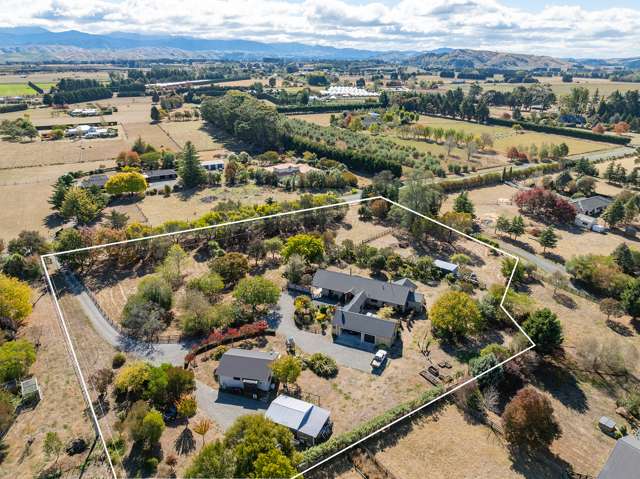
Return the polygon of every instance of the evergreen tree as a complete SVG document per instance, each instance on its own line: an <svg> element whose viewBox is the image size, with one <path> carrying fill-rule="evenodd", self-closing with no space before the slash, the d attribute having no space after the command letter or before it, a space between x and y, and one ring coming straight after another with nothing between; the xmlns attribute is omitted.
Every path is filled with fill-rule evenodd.
<svg viewBox="0 0 640 479"><path fill-rule="evenodd" d="M160 113L158 109L154 104L151 108L150 113L151 118L153 122L158 122L160 119Z"/></svg>
<svg viewBox="0 0 640 479"><path fill-rule="evenodd" d="M180 159L178 169L178 174L184 186L188 188L196 187L206 182L206 171L201 166L197 152L192 142L187 141L180 155Z"/></svg>
<svg viewBox="0 0 640 479"><path fill-rule="evenodd" d="M612 256L614 260L624 273L628 274L632 274L635 268L635 263L633 255L629 247L626 243L622 243L613 251Z"/></svg>
<svg viewBox="0 0 640 479"><path fill-rule="evenodd" d="M518 215L512 219L510 227L509 232L514 238L518 238L519 236L523 235L525 231L525 227L524 220L522 216Z"/></svg>
<svg viewBox="0 0 640 479"><path fill-rule="evenodd" d="M605 211L602 216L603 220L612 228L619 224L625 217L625 207L624 202L620 199L616 199L613 203L609 205Z"/></svg>
<svg viewBox="0 0 640 479"><path fill-rule="evenodd" d="M454 202L454 206L453 208L455 212L460 213L466 213L474 215L475 209L473 203L468 196L468 192L464 191L457 196Z"/></svg>

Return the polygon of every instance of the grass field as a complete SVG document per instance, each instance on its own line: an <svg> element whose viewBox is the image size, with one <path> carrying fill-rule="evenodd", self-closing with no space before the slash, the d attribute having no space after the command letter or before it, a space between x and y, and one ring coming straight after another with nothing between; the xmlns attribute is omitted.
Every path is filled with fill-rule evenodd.
<svg viewBox="0 0 640 479"><path fill-rule="evenodd" d="M35 95L38 93L30 87L27 83L0 83L0 96L18 96Z"/></svg>

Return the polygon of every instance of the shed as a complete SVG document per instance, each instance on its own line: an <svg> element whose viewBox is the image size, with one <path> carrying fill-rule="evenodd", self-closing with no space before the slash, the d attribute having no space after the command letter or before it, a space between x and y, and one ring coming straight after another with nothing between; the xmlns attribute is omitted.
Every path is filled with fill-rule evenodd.
<svg viewBox="0 0 640 479"><path fill-rule="evenodd" d="M442 270L452 274L457 275L458 273L459 266L457 264L451 263L436 259L435 261L434 259L434 266Z"/></svg>
<svg viewBox="0 0 640 479"><path fill-rule="evenodd" d="M615 421L610 418L606 416L602 416L599 420L598 424L600 429L604 432L608 434L614 434L616 430L616 425Z"/></svg>
<svg viewBox="0 0 640 479"><path fill-rule="evenodd" d="M21 396L24 400L34 399L40 400L42 396L36 377L32 377L21 382Z"/></svg>
<svg viewBox="0 0 640 479"><path fill-rule="evenodd" d="M319 440L325 439L331 434L332 424L330 418L330 412L313 404L285 395L280 395L271 403L265 414L266 417L276 423L289 428L297 439L314 444Z"/></svg>

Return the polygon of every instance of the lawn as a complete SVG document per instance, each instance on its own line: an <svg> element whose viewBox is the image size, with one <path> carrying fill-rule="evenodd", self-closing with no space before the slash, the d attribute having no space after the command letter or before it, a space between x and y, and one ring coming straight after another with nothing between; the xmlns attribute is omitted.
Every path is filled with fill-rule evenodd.
<svg viewBox="0 0 640 479"><path fill-rule="evenodd" d="M38 93L30 87L27 83L0 83L0 96L20 96L35 95Z"/></svg>

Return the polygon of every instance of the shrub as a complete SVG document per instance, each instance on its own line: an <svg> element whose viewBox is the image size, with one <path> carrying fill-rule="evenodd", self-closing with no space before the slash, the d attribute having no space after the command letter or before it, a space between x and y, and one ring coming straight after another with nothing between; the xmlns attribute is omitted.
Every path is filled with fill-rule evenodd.
<svg viewBox="0 0 640 479"><path fill-rule="evenodd" d="M118 352L113 356L112 363L112 367L113 369L117 369L121 367L126 361L126 357L124 353L120 352Z"/></svg>
<svg viewBox="0 0 640 479"><path fill-rule="evenodd" d="M498 365L500 361L497 358L493 353L489 353L473 359L469 362L469 372L474 378L483 373ZM501 366L500 366L487 373L482 376L477 378L477 383L483 388L494 385L498 385L504 378L504 372Z"/></svg>
<svg viewBox="0 0 640 479"><path fill-rule="evenodd" d="M305 359L305 363L310 370L314 372L318 377L327 378L335 377L338 372L338 367L334 359L322 353L315 353L309 357Z"/></svg>
<svg viewBox="0 0 640 479"><path fill-rule="evenodd" d="M226 346L222 345L213 349L212 353L211 354L211 358L215 360L220 360L220 359L224 353L225 353L230 349Z"/></svg>

